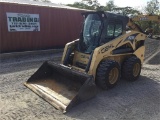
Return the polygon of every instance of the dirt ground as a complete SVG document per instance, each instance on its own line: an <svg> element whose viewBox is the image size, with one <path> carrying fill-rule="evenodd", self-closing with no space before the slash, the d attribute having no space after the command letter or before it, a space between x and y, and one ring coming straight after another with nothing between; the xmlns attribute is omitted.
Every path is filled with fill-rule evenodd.
<svg viewBox="0 0 160 120"><path fill-rule="evenodd" d="M93 120L93 119L100 120L156 120L160 120L160 52L157 52L157 54L149 59L147 63L144 64L142 69L140 78L134 82L128 82L124 80L120 80L115 88L105 91L100 91L98 95L92 99L81 104L75 107L70 111L68 113L64 114L57 110L52 106L30 90L22 85L37 69L42 64L44 60L48 60L48 59L59 62L53 58L61 56L61 54L51 55L41 55L41 56L16 58L1 60L0 63L0 120L54 120L52 119L65 120L67 119L72 120L76 119Z"/></svg>

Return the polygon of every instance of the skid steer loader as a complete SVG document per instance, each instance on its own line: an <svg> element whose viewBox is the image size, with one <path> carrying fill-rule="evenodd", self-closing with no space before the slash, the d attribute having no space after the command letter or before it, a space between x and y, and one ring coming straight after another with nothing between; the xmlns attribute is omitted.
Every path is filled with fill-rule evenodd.
<svg viewBox="0 0 160 120"><path fill-rule="evenodd" d="M64 50L61 62L61 65L50 61L46 61L28 80L25 85L58 109L66 112L74 106L93 97L97 94L97 86L103 89L108 89L114 87L121 76L122 77L127 80L131 81L135 81L139 77L141 70L141 66L143 62L144 58L144 49L145 51L144 40L146 39L146 35L142 33L141 29L130 19L128 17L115 14L107 12L100 11L98 12L90 12L82 13L83 17L85 18L83 28L80 34L80 38L76 40L66 44ZM126 26L131 29L128 31L126 31Z"/></svg>

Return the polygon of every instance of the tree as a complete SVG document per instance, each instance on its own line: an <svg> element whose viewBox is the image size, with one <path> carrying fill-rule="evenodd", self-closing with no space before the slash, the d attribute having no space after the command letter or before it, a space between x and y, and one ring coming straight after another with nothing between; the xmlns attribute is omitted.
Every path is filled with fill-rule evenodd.
<svg viewBox="0 0 160 120"><path fill-rule="evenodd" d="M114 11L112 10L116 7L113 0L109 0L106 4L106 6L104 8L105 11Z"/></svg>
<svg viewBox="0 0 160 120"><path fill-rule="evenodd" d="M100 4L100 2L99 4L97 0L81 0L85 3L87 3L85 4L91 7L91 9L95 10L99 8Z"/></svg>
<svg viewBox="0 0 160 120"><path fill-rule="evenodd" d="M133 15L137 15L140 14L140 11L133 9L135 8L129 7L115 7L114 9L113 7L113 12L124 15L129 16Z"/></svg>
<svg viewBox="0 0 160 120"><path fill-rule="evenodd" d="M155 14L160 13L159 7L159 3L158 0L152 0L148 2L147 1L147 6L144 8L146 13L149 14Z"/></svg>
<svg viewBox="0 0 160 120"><path fill-rule="evenodd" d="M149 14L147 15L152 15L152 14L156 15L160 15L159 4L158 0L149 0L151 1L147 2L147 6L144 7L144 13ZM154 21L150 22L152 21L148 21L144 22L145 21L141 22L138 22L138 23L141 27L141 28L145 29L144 30L148 28L152 28L154 30L154 34L159 34L159 23L158 23Z"/></svg>
<svg viewBox="0 0 160 120"><path fill-rule="evenodd" d="M50 3L52 1L48 0L41 0L42 2L46 2Z"/></svg>
<svg viewBox="0 0 160 120"><path fill-rule="evenodd" d="M32 0L34 1L45 2L50 3L52 1L48 0Z"/></svg>
<svg viewBox="0 0 160 120"><path fill-rule="evenodd" d="M74 4L67 4L67 6L69 6L83 9L91 9L90 6L87 5L82 2L74 2Z"/></svg>
<svg viewBox="0 0 160 120"><path fill-rule="evenodd" d="M83 0L80 2L74 2L74 4L67 4L67 6L69 6L79 8L93 10L99 10L100 6L101 7L97 0Z"/></svg>

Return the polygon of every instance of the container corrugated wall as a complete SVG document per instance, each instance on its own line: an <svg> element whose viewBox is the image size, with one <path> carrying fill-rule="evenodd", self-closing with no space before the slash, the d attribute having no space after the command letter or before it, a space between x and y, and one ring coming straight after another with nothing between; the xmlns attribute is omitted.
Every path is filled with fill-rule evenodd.
<svg viewBox="0 0 160 120"><path fill-rule="evenodd" d="M83 18L81 15L81 12L85 12L80 10L75 10L62 8L46 7L30 5L25 5L10 3L0 3L0 52L6 52L23 51L34 50L43 49L47 49L64 47L65 44L70 41L77 39L79 35L81 29ZM15 32L9 32L8 33L6 12L20 13L39 14L40 18L40 31L30 31L24 32L26 31L19 32L21 31Z"/></svg>

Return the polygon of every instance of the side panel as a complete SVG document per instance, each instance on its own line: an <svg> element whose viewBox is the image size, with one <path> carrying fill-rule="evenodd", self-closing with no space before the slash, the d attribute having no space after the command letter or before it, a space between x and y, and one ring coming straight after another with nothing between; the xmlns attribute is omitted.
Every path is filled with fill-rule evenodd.
<svg viewBox="0 0 160 120"><path fill-rule="evenodd" d="M132 48L134 52L136 49L136 47L135 46L137 41L144 40L146 39L146 35L139 32L134 31L130 31L132 32L126 33L126 34L119 37L99 47L95 49L93 56L93 57L90 68L88 73L91 75L93 75L95 79L96 74L96 70L98 66L101 61L102 60L107 58L108 57L113 55L112 52L115 49L127 43L130 43L131 44L131 48ZM137 50L141 53L144 53L144 51L141 51ZM137 36L133 37L133 35L134 35L137 34ZM138 55L137 52L134 54ZM122 54L118 54L119 56ZM135 52L131 53L132 54Z"/></svg>
<svg viewBox="0 0 160 120"><path fill-rule="evenodd" d="M134 52L134 53L141 61L142 64L144 62L144 58L145 46L143 46L141 47Z"/></svg>

